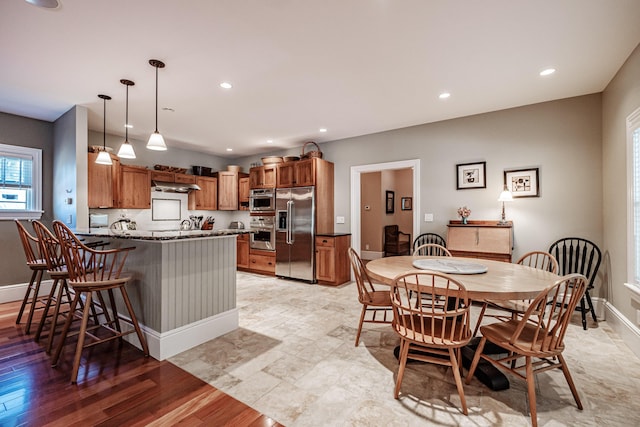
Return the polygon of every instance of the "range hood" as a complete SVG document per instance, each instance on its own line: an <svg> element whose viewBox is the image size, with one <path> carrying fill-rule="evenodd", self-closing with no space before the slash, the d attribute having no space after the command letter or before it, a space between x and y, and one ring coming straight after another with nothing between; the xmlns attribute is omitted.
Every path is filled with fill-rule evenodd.
<svg viewBox="0 0 640 427"><path fill-rule="evenodd" d="M195 184L180 183L156 181L154 179L152 182L152 187L154 187L156 191L170 192L177 193L187 193L193 190L202 190L199 186Z"/></svg>

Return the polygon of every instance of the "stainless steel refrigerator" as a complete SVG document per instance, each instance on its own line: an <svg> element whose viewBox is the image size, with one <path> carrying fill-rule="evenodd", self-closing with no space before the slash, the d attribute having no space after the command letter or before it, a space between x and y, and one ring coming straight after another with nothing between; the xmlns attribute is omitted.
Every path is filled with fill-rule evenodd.
<svg viewBox="0 0 640 427"><path fill-rule="evenodd" d="M289 188L276 189L276 276L303 280L315 283L315 278L315 214L314 187Z"/></svg>

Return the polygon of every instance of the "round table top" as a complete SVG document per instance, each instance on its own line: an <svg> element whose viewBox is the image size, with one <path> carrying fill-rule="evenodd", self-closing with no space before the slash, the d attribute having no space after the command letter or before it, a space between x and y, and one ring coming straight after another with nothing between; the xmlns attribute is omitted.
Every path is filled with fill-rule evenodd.
<svg viewBox="0 0 640 427"><path fill-rule="evenodd" d="M471 299L479 300L484 299L501 300L526 299L535 297L538 293L558 280L559 276L550 272L517 264L474 258L450 257L404 256L396 256L382 258L370 261L366 265L366 269L371 279L386 284L391 285L397 275L411 271L427 271L415 269L413 262L418 259L443 259L464 261L475 264L481 264L487 268L486 273L474 274L449 274L464 285L468 292Z"/></svg>

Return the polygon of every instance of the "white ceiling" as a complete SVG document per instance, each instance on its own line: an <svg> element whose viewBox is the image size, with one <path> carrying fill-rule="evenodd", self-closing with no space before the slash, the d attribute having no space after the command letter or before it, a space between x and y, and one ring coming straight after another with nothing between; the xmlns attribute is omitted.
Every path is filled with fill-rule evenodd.
<svg viewBox="0 0 640 427"><path fill-rule="evenodd" d="M125 78L135 81L129 92L130 139L146 141L155 126L155 70L147 60L160 58L167 66L159 71L159 129L170 146L194 149L226 157L236 157L301 146L307 140L322 142L468 115L602 91L640 41L640 1L636 0L215 0L60 0L61 6L53 11L36 7L21 0L0 1L0 111L52 121L76 104L89 108L89 129L103 131L102 102L97 96L100 92L114 97L107 104L107 132L124 136L125 88L118 80ZM558 69L554 75L542 79L537 73L548 66ZM234 89L224 90L218 86L221 81L231 81ZM452 93L444 102L437 97L443 90Z"/></svg>

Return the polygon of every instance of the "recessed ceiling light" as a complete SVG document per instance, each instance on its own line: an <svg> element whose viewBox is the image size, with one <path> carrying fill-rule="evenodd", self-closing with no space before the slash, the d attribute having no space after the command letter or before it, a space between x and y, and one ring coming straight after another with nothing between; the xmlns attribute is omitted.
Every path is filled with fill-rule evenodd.
<svg viewBox="0 0 640 427"><path fill-rule="evenodd" d="M60 6L58 0L25 0L29 3L35 6L45 8L54 9L59 7Z"/></svg>
<svg viewBox="0 0 640 427"><path fill-rule="evenodd" d="M231 148L227 148L226 151L229 152L233 151L233 149Z"/></svg>
<svg viewBox="0 0 640 427"><path fill-rule="evenodd" d="M539 73L540 76L547 76L555 73L556 71L556 69L552 68L547 68Z"/></svg>
<svg viewBox="0 0 640 427"><path fill-rule="evenodd" d="M440 100L441 99L446 99L450 97L451 95L451 94L447 92L444 92L439 95Z"/></svg>
<svg viewBox="0 0 640 427"><path fill-rule="evenodd" d="M273 140L271 139L269 139L265 142L269 143L273 143Z"/></svg>
<svg viewBox="0 0 640 427"><path fill-rule="evenodd" d="M231 89L233 87L231 83L227 82L222 82L221 84L220 82L220 87L224 88L225 89Z"/></svg>
<svg viewBox="0 0 640 427"><path fill-rule="evenodd" d="M162 110L165 111L174 112L176 111L172 108L168 107L163 107Z"/></svg>
<svg viewBox="0 0 640 427"><path fill-rule="evenodd" d="M129 124L125 124L124 127L127 128L133 128L133 125Z"/></svg>
<svg viewBox="0 0 640 427"><path fill-rule="evenodd" d="M323 133L327 132L327 129L325 128L321 128L320 127L319 132Z"/></svg>

